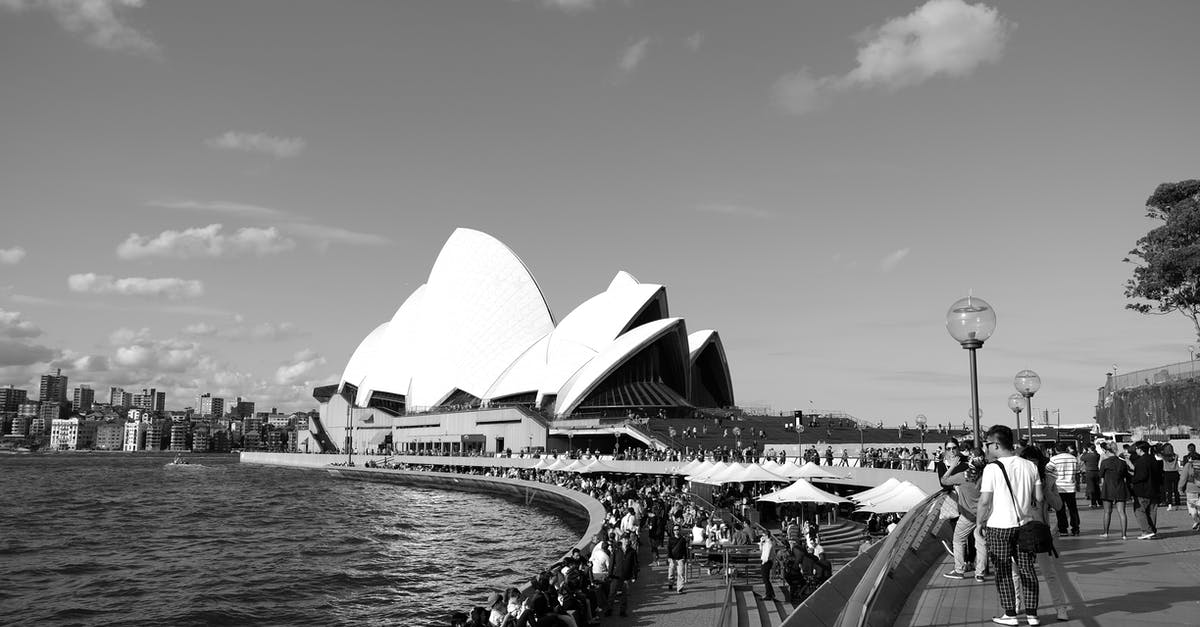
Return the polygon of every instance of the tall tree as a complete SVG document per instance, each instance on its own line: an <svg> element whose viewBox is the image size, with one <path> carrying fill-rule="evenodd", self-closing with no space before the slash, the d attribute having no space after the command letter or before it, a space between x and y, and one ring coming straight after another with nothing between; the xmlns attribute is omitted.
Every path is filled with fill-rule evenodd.
<svg viewBox="0 0 1200 627"><path fill-rule="evenodd" d="M1136 246L1123 261L1135 264L1132 277L1125 283L1125 296L1135 302L1127 303L1126 308L1145 314L1181 313L1191 319L1200 341L1200 180L1187 180L1178 182L1161 184L1146 202L1147 217L1162 222L1138 239Z"/></svg>

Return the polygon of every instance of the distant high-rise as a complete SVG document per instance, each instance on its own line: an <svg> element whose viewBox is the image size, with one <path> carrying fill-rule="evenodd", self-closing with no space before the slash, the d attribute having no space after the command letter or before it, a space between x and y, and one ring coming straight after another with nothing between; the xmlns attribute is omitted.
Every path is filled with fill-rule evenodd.
<svg viewBox="0 0 1200 627"><path fill-rule="evenodd" d="M11 386L0 388L0 412L17 412L21 404L27 402L27 390L15 388Z"/></svg>
<svg viewBox="0 0 1200 627"><path fill-rule="evenodd" d="M73 392L72 409L76 412L87 412L91 411L94 401L94 391L90 386L82 385L75 388Z"/></svg>
<svg viewBox="0 0 1200 627"><path fill-rule="evenodd" d="M242 418L253 417L255 413L255 403L251 401L246 401L239 397L238 396L234 411L237 418Z"/></svg>
<svg viewBox="0 0 1200 627"><path fill-rule="evenodd" d="M39 399L43 402L51 401L63 403L68 401L68 377L61 374L61 369L58 369L55 374L47 374L41 376L40 385L40 394Z"/></svg>
<svg viewBox="0 0 1200 627"><path fill-rule="evenodd" d="M156 412L161 412L165 411L165 392L159 392L154 388L144 389L141 393L132 395L132 407L136 407L147 411Z"/></svg>
<svg viewBox="0 0 1200 627"><path fill-rule="evenodd" d="M109 403L112 407L125 409L133 406L133 401L132 394L118 387L110 387L109 399Z"/></svg>
<svg viewBox="0 0 1200 627"><path fill-rule="evenodd" d="M222 398L213 397L209 392L198 396L198 406L200 417L212 417L219 418L224 415L224 402Z"/></svg>

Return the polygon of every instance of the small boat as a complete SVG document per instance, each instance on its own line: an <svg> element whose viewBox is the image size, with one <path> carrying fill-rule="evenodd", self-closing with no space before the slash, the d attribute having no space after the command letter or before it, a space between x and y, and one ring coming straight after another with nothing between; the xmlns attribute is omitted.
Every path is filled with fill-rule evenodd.
<svg viewBox="0 0 1200 627"><path fill-rule="evenodd" d="M174 461L163 465L166 467L170 467L175 466L180 467L203 468L204 466L200 464L193 464L189 461L185 459L181 456L177 456Z"/></svg>

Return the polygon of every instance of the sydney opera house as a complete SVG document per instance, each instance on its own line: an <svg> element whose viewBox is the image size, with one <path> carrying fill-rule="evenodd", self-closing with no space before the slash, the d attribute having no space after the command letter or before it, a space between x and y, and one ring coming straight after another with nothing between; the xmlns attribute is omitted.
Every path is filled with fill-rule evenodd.
<svg viewBox="0 0 1200 627"><path fill-rule="evenodd" d="M626 434L648 446L655 443L629 427L628 415L684 415L696 409L734 405L731 377L720 337L713 329L689 333L684 318L670 316L665 286L640 282L625 271L618 271L608 286L557 322L530 270L507 246L485 233L458 228L441 249L426 282L409 295L393 316L366 335L346 365L339 383L314 389L321 417L310 425L310 442L301 445L329 452L364 451L498 452L506 450L566 448L570 438Z"/></svg>

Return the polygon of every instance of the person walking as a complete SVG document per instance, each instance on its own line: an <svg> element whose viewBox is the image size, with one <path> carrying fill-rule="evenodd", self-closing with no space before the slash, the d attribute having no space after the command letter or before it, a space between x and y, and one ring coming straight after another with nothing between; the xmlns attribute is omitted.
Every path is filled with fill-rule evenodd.
<svg viewBox="0 0 1200 627"><path fill-rule="evenodd" d="M1014 626L1020 624L1016 612L1016 593L1012 578L1014 559L1022 586L1023 608L1029 625L1041 625L1037 613L1039 590L1036 568L1036 554L1021 550L1017 542L1017 531L1022 524L1038 515L1042 488L1037 465L1015 455L1012 430L1004 425L995 425L987 431L984 444L987 457L992 461L985 466L981 481L977 519L985 526L984 535L988 554L992 562L997 590L1004 613L991 619L997 624Z"/></svg>
<svg viewBox="0 0 1200 627"><path fill-rule="evenodd" d="M1116 510L1121 522L1121 539L1126 541L1128 529L1128 519L1126 511L1126 503L1129 498L1128 480L1130 475L1130 469L1126 461L1112 452L1107 442L1101 440L1095 444L1098 455L1102 458L1099 464L1100 480L1100 492L1103 508L1103 531L1100 538L1108 538L1113 511Z"/></svg>
<svg viewBox="0 0 1200 627"><path fill-rule="evenodd" d="M686 580L687 561L691 547L691 539L683 534L680 526L676 524L672 529L672 533L667 545L668 568L667 583L669 587L674 578L677 593L682 593Z"/></svg>
<svg viewBox="0 0 1200 627"><path fill-rule="evenodd" d="M640 568L638 550L633 545L629 534L622 534L619 541L620 545L613 555L609 592L610 606L606 614L611 615L614 608L611 606L616 606L621 617L627 616L629 591L629 583L636 583Z"/></svg>
<svg viewBox="0 0 1200 627"><path fill-rule="evenodd" d="M1175 455L1173 447L1170 443L1164 443L1161 448L1159 456L1161 457L1163 474L1162 496L1159 503L1166 503L1169 512L1179 506L1179 484L1181 475L1178 457Z"/></svg>
<svg viewBox="0 0 1200 627"><path fill-rule="evenodd" d="M1099 482L1100 482L1099 464L1101 457L1095 447L1090 447L1079 456L1079 462L1084 474L1086 488L1089 501L1089 505L1090 509L1098 509L1102 507L1101 503Z"/></svg>
<svg viewBox="0 0 1200 627"><path fill-rule="evenodd" d="M1185 493L1187 510L1193 522L1190 528L1194 531L1200 530L1200 459L1185 457L1180 470Z"/></svg>
<svg viewBox="0 0 1200 627"><path fill-rule="evenodd" d="M774 590L770 581L771 573L774 563L775 542L770 533L763 533L759 543L761 553L760 560L761 575L765 590L764 600L771 601L775 599Z"/></svg>
<svg viewBox="0 0 1200 627"><path fill-rule="evenodd" d="M1056 454L1050 458L1046 468L1056 476L1055 482L1058 494L1064 506L1056 510L1057 528L1060 535L1066 535L1069 530L1071 536L1078 536L1080 532L1080 521L1077 504L1076 495L1077 477L1080 470L1077 458L1069 452L1068 442L1059 442L1055 447Z"/></svg>
<svg viewBox="0 0 1200 627"><path fill-rule="evenodd" d="M1161 494L1162 478L1161 464L1152 453L1148 441L1141 440L1135 443L1133 447L1138 454L1133 463L1133 472L1130 482L1130 489L1135 499L1134 513L1142 532L1138 539L1153 539L1157 537L1157 515L1158 499Z"/></svg>

